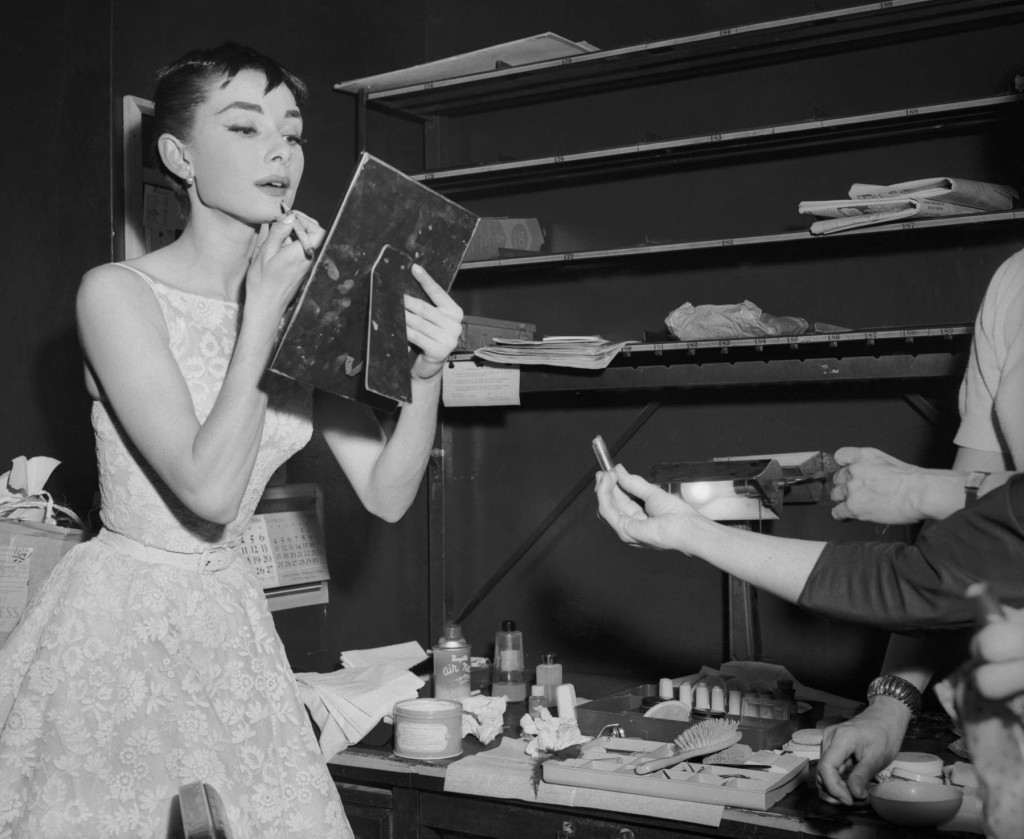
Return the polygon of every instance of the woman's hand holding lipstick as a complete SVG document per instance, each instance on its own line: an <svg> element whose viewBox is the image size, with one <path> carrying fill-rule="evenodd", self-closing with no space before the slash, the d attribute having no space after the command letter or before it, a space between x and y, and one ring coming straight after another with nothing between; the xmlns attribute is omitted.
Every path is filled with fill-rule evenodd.
<svg viewBox="0 0 1024 839"><path fill-rule="evenodd" d="M314 244L313 239L321 240L323 235L322 229L316 221L308 216L288 207L285 202L281 200L280 207L283 214L293 213L295 218L293 234L302 247L307 259L312 260L319 241Z"/></svg>

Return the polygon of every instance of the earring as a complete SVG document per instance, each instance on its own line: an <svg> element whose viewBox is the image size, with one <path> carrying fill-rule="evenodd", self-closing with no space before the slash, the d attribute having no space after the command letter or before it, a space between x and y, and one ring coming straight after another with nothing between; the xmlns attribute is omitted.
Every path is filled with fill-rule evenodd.
<svg viewBox="0 0 1024 839"><path fill-rule="evenodd" d="M186 183L191 187L194 183L194 176L190 173L185 179Z"/></svg>

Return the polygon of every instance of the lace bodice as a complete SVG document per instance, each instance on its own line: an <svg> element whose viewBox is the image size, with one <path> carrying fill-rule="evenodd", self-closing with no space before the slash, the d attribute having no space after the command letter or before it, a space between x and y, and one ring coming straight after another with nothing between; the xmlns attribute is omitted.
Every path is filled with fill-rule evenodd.
<svg viewBox="0 0 1024 839"><path fill-rule="evenodd" d="M270 395L259 453L237 519L225 526L198 517L181 503L142 458L104 402L93 402L92 417L96 440L103 525L149 546L184 552L199 551L234 540L241 535L271 475L285 460L305 445L311 436L311 390L270 372L264 381ZM169 347L187 383L198 420L203 422L211 411L226 374L240 324L241 308L236 304L185 292L154 280L132 268L154 291L167 325Z"/></svg>

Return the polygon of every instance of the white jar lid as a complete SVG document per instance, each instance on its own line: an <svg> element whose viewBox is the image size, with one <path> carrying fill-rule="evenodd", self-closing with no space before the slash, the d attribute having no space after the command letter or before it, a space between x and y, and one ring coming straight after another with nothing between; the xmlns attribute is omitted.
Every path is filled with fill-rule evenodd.
<svg viewBox="0 0 1024 839"><path fill-rule="evenodd" d="M942 759L932 753L918 752L900 752L887 768L891 771L895 768L903 769L921 775L942 775L943 765Z"/></svg>

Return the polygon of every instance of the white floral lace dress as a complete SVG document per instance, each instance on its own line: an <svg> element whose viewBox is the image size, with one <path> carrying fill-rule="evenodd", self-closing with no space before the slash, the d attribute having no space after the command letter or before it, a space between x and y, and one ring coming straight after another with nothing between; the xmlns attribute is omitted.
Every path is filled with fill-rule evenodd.
<svg viewBox="0 0 1024 839"><path fill-rule="evenodd" d="M139 457L101 401L94 403L93 422L97 443L104 530L67 554L43 585L0 653L0 838L165 837L173 799L182 784L199 780L213 785L220 794L236 837L351 837L351 831L295 687L293 677L262 592L245 559L233 549L273 471L307 442L311 433L310 392L269 373L270 400L260 450L238 519L226 527L202 520L183 507ZM238 331L239 306L179 291L138 274L154 291L165 316L169 344L188 385L200 421L209 414L224 377Z"/></svg>

